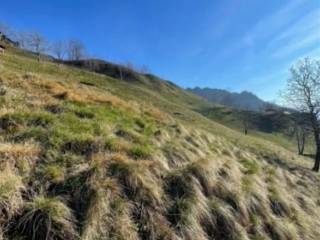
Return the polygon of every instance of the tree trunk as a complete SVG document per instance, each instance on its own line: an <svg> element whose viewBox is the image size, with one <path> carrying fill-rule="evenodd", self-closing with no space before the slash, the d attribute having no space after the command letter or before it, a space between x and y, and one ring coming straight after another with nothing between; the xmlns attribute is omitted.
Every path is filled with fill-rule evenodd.
<svg viewBox="0 0 320 240"><path fill-rule="evenodd" d="M317 131L314 132L315 136L316 148L316 152L315 163L313 169L313 171L319 172L320 164L320 133Z"/></svg>
<svg viewBox="0 0 320 240"><path fill-rule="evenodd" d="M304 154L305 142L306 137L305 133L301 133L297 132L296 134L298 149L298 153L299 155L303 155Z"/></svg>
<svg viewBox="0 0 320 240"><path fill-rule="evenodd" d="M311 122L315 139L316 147L316 153L314 166L312 170L318 172L319 172L320 164L320 130L319 121L316 114L312 113L314 112L312 110L310 115L311 119Z"/></svg>
<svg viewBox="0 0 320 240"><path fill-rule="evenodd" d="M305 144L304 141L303 141L299 154L301 155L305 154L304 153Z"/></svg>

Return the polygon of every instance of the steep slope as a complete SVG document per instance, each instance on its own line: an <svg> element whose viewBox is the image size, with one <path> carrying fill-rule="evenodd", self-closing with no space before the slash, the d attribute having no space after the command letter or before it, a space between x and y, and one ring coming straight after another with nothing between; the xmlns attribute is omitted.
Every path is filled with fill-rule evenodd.
<svg viewBox="0 0 320 240"><path fill-rule="evenodd" d="M264 109L266 107L267 103L264 101L258 98L257 96L250 92L246 91L244 91L240 93L236 93L230 92L226 90L218 89L207 88L203 88L195 87L197 88L192 88L186 89L189 91L210 101L214 103L215 103L226 106L235 108L236 109L254 111L260 111Z"/></svg>
<svg viewBox="0 0 320 240"><path fill-rule="evenodd" d="M282 109L275 107L274 111L262 112L234 109L212 103L196 96L189 91L185 91L176 85L168 81L165 81L151 74L145 74L137 72L130 68L123 66L100 60L88 59L90 60L68 61L63 63L99 73L126 82L133 88L139 87L141 89L134 91L145 91L140 95L134 97L136 98L145 97L141 100L152 103L161 109L189 122L195 117L192 116L196 112L208 118L243 132L242 119L245 115L248 120L250 133L265 138L274 140L275 139L282 143L282 145L291 148L295 148L294 144L290 142L290 138L287 133L291 122L291 116L284 114ZM240 94L235 94L238 102L241 102L240 98L246 98L246 93ZM136 94L126 92L121 96L125 98ZM259 102L255 108L263 103L265 107L266 103L254 96ZM255 105L255 100L251 104ZM187 112L185 110L193 110ZM115 92L115 94L120 94ZM284 144L286 142L289 144Z"/></svg>
<svg viewBox="0 0 320 240"><path fill-rule="evenodd" d="M107 76L49 62L39 63L23 54L8 52L0 57L1 96L0 121L0 231L3 239L204 239L317 239L320 235L320 201L319 176L308 170L313 162L262 139L243 135L206 118L191 109L210 104L180 89L159 81L149 86L140 82L132 84Z"/></svg>

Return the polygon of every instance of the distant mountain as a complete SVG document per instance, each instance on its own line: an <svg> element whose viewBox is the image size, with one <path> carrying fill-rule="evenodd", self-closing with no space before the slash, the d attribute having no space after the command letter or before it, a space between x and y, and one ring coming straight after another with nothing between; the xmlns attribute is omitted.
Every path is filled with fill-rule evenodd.
<svg viewBox="0 0 320 240"><path fill-rule="evenodd" d="M269 103L266 102L262 100L252 93L247 91L244 91L240 93L230 92L229 91L220 89L204 88L194 87L196 88L188 88L187 90L212 102L242 110L259 111L263 110Z"/></svg>

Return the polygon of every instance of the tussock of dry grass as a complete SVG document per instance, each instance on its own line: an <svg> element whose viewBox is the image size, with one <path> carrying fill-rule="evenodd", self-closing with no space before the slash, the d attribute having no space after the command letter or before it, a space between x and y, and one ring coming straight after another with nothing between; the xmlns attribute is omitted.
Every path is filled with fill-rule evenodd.
<svg viewBox="0 0 320 240"><path fill-rule="evenodd" d="M73 218L71 210L61 201L57 198L49 198L40 196L35 198L34 198L32 202L27 203L23 209L16 226L12 227L10 231L13 236L24 237L31 239L77 239L77 234L73 226Z"/></svg>
<svg viewBox="0 0 320 240"><path fill-rule="evenodd" d="M28 172L37 159L38 159L40 151L39 146L31 143L19 144L4 143L0 143L0 169L4 169L7 167L20 170L22 172Z"/></svg>
<svg viewBox="0 0 320 240"><path fill-rule="evenodd" d="M13 215L17 212L22 205L23 203L22 194L22 190L24 190L24 185L23 185L21 177L15 174L9 169L5 169L2 171L0 171L0 225L3 221L7 221L10 220Z"/></svg>
<svg viewBox="0 0 320 240"><path fill-rule="evenodd" d="M162 191L161 187L152 174L149 169L150 163L146 161L134 161L126 159L126 157L118 157L116 158L112 158L109 165L108 164L109 173L112 177L116 177L123 188L123 191L126 196L134 201L140 201L144 204L155 206L162 206Z"/></svg>
<svg viewBox="0 0 320 240"><path fill-rule="evenodd" d="M118 197L119 192L117 190L118 187L116 182L110 179L104 181L102 186L96 183L92 186L95 188L93 193L91 197L87 213L86 212L85 224L82 231L82 239L86 240L101 239L108 239L110 227L113 223L113 219L111 205L114 200L115 202Z"/></svg>

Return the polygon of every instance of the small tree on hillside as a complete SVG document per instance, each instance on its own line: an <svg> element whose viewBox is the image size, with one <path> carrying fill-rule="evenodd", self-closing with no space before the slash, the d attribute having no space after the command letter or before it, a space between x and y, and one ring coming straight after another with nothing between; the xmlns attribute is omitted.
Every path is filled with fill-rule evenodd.
<svg viewBox="0 0 320 240"><path fill-rule="evenodd" d="M68 55L68 59L74 61L76 61L84 58L85 54L85 48L82 42L81 42L77 40L70 40L68 44L67 51Z"/></svg>
<svg viewBox="0 0 320 240"><path fill-rule="evenodd" d="M17 32L16 35L16 40L18 41L20 48L25 49L27 49L29 44L29 37L28 33L24 32Z"/></svg>
<svg viewBox="0 0 320 240"><path fill-rule="evenodd" d="M299 114L297 117L296 115L292 121L291 133L289 134L295 138L297 145L298 154L301 155L303 155L304 154L305 146L307 140L310 134L310 125L308 119L304 114Z"/></svg>
<svg viewBox="0 0 320 240"><path fill-rule="evenodd" d="M308 115L308 120L310 124L315 141L316 147L316 152L315 161L314 165L313 170L318 172L320 167L320 60L315 60L313 61L307 58L305 60L299 61L297 65L291 68L291 76L287 82L287 86L283 95L284 99L286 100L287 104L296 109L302 113Z"/></svg>
<svg viewBox="0 0 320 240"><path fill-rule="evenodd" d="M64 58L67 52L67 47L65 43L66 42L60 41L56 42L52 45L52 51L56 58L60 61L62 61Z"/></svg>
<svg viewBox="0 0 320 240"><path fill-rule="evenodd" d="M148 66L146 65L142 65L139 70L139 73L142 74L148 74L150 72Z"/></svg>
<svg viewBox="0 0 320 240"><path fill-rule="evenodd" d="M28 39L29 45L33 51L37 54L38 61L42 60L41 59L41 55L49 48L48 46L48 42L40 33L34 32L29 34Z"/></svg>

